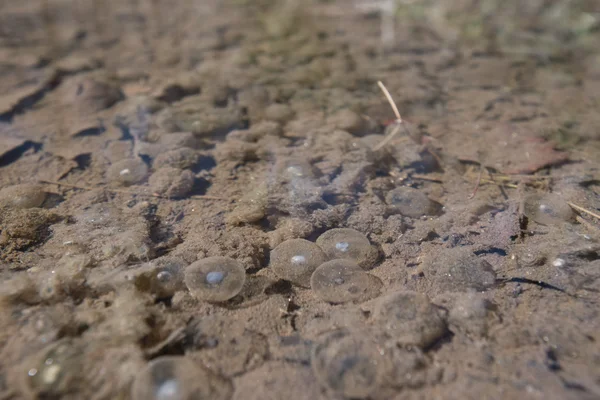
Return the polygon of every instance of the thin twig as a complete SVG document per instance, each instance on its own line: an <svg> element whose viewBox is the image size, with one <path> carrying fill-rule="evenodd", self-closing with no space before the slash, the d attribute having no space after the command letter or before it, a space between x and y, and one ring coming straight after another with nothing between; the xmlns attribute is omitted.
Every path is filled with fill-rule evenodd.
<svg viewBox="0 0 600 400"><path fill-rule="evenodd" d="M484 168L483 164L480 163L480 166L477 181L474 189L470 196L469 195L468 199L473 199L475 196L481 183L482 175Z"/></svg>
<svg viewBox="0 0 600 400"><path fill-rule="evenodd" d="M389 143L400 130L400 124L399 124L395 126L395 127L392 131L387 137L374 147L373 146L373 151L376 151L380 149Z"/></svg>
<svg viewBox="0 0 600 400"><path fill-rule="evenodd" d="M123 189L110 188L102 187L100 189L115 193L126 194L151 197L165 199L170 199L169 197L160 195L156 193L141 193L134 191ZM40 183L56 185L75 189L88 190L88 191L98 189L90 186L78 185L54 181L46 180L39 180ZM188 197L192 199L205 200L229 200L224 198L214 196L202 195L196 195Z"/></svg>
<svg viewBox="0 0 600 400"><path fill-rule="evenodd" d="M407 128L403 125L403 121L398 109L398 108L391 95L385 86L381 81L377 81L378 85L384 94L390 105L391 106L396 117L395 123L396 125L390 134L383 140L377 145L373 147L373 151L376 151L382 148L394 138L400 130L401 127Z"/></svg>
<svg viewBox="0 0 600 400"><path fill-rule="evenodd" d="M396 117L396 121L401 124L402 120L402 119L398 109L391 95L385 86L381 81L377 81L378 85L383 92L388 101L392 108Z"/></svg>
<svg viewBox="0 0 600 400"><path fill-rule="evenodd" d="M442 178L431 177L426 175L414 174L413 175L412 173L411 178L421 180L429 181L439 183L443 183L443 182Z"/></svg>
<svg viewBox="0 0 600 400"><path fill-rule="evenodd" d="M503 182L499 182L494 180L482 178L481 181L481 183L487 183L492 184L499 185L503 187L512 188L518 188L518 186L514 184L510 183Z"/></svg>
<svg viewBox="0 0 600 400"><path fill-rule="evenodd" d="M576 210L587 214L592 216L599 220L600 220L600 215L584 208L575 204L571 202L567 202L567 204Z"/></svg>

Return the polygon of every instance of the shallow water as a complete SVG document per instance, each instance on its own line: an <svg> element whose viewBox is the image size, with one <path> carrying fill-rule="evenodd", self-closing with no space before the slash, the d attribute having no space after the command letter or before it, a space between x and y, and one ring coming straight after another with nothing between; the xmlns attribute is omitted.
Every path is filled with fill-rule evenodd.
<svg viewBox="0 0 600 400"><path fill-rule="evenodd" d="M473 1L211 0L165 1L26 0L0 3L0 320L0 397L82 399L210 397L226 399L453 398L599 398L598 380L600 219L600 117L600 7L592 0ZM151 374L162 359L175 365L167 378ZM207 260L222 260L203 269ZM389 91L389 101L377 81Z"/></svg>

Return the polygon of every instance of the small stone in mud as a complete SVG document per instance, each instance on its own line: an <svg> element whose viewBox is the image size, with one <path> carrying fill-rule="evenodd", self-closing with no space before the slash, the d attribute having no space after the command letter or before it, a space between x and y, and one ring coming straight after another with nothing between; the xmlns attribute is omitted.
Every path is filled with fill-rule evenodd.
<svg viewBox="0 0 600 400"><path fill-rule="evenodd" d="M159 169L151 175L148 182L152 192L170 198L182 198L187 196L192 191L194 184L194 174L189 170L180 170L182 169L167 166Z"/></svg>
<svg viewBox="0 0 600 400"><path fill-rule="evenodd" d="M175 149L164 152L156 156L152 165L155 170L165 166L183 169L188 169L193 167L198 161L199 157L197 152L190 148L182 147L184 148Z"/></svg>
<svg viewBox="0 0 600 400"><path fill-rule="evenodd" d="M371 340L368 332L352 333L346 330L339 330L327 335L319 344L314 347L311 364L315 375L322 385L345 398L354 398L359 399L368 398L380 391L391 369L391 365L388 358L380 352L380 348L375 341Z"/></svg>
<svg viewBox="0 0 600 400"><path fill-rule="evenodd" d="M527 217L536 222L543 225L558 225L567 222L571 222L574 218L574 213L570 206L559 196L555 194L534 194L527 197L524 201L524 213Z"/></svg>
<svg viewBox="0 0 600 400"><path fill-rule="evenodd" d="M434 343L445 334L447 328L444 320L426 295L410 291L399 291L380 298L376 300L374 320L383 327L384 331L398 344L404 346L416 346L424 349Z"/></svg>
<svg viewBox="0 0 600 400"><path fill-rule="evenodd" d="M131 400L197 399L207 399L224 400L230 398L232 391L231 383L191 360L183 356L161 356L148 363L147 367L137 374L131 389Z"/></svg>
<svg viewBox="0 0 600 400"><path fill-rule="evenodd" d="M14 208L26 209L31 208L36 208L41 206L46 198L46 193L40 185L32 184L19 184L5 187L0 190L0 206L4 206Z"/></svg>
<svg viewBox="0 0 600 400"><path fill-rule="evenodd" d="M80 78L75 77L66 81L59 89L61 101L67 106L73 107L81 113L93 113L110 107L124 98L123 94L118 86L114 83L110 81L97 79L88 77Z"/></svg>
<svg viewBox="0 0 600 400"><path fill-rule="evenodd" d="M440 205L432 201L422 192L413 188L407 187L399 187L389 192L386 196L386 203L390 206L391 211L399 213L407 217L414 218L418 218L422 216L437 215L441 209Z"/></svg>
<svg viewBox="0 0 600 400"><path fill-rule="evenodd" d="M148 167L140 158L131 158L119 161L110 166L107 172L107 177L111 184L119 186L130 186L142 182L146 177L148 173Z"/></svg>
<svg viewBox="0 0 600 400"><path fill-rule="evenodd" d="M352 260L346 259L337 259L322 264L313 273L310 280L312 291L322 300L333 304L337 304L349 302L362 302L376 297L380 292L383 285L381 281L376 277L364 271L357 263Z"/></svg>
<svg viewBox="0 0 600 400"><path fill-rule="evenodd" d="M367 237L359 231L348 228L337 228L326 231L315 241L319 245L330 259L347 259L354 260L361 268L368 269L372 267L377 260L378 256L378 252L370 243Z"/></svg>
<svg viewBox="0 0 600 400"><path fill-rule="evenodd" d="M246 278L244 267L237 261L228 257L217 257L205 258L195 262L186 268L184 280L185 284L193 296L201 300L212 302L222 302L230 299L236 296L242 289Z"/></svg>
<svg viewBox="0 0 600 400"><path fill-rule="evenodd" d="M268 203L268 191L266 185L261 185L250 191L239 200L235 208L226 218L226 223L234 225L240 225L246 223L250 223L257 222L265 217Z"/></svg>
<svg viewBox="0 0 600 400"><path fill-rule="evenodd" d="M299 286L310 287L310 278L315 269L326 261L326 256L323 252L320 247L313 243L303 239L292 239L284 242L271 251L270 260L270 264L271 268L279 278L289 281Z"/></svg>

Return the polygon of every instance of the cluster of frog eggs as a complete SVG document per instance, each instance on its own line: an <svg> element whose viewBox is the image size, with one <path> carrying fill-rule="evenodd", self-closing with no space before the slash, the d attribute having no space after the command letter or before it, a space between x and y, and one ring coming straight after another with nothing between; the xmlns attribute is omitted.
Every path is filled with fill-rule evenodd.
<svg viewBox="0 0 600 400"><path fill-rule="evenodd" d="M353 229L340 228L326 231L314 243L303 239L290 239L280 244L272 250L270 257L270 268L280 278L300 287L311 288L318 297L330 303L343 303L353 301L364 301L377 295L382 285L379 279L364 270L373 266L378 257L378 252L370 243L365 235ZM208 257L195 262L185 269L184 281L191 294L198 299L209 302L224 302L234 297L242 291L246 276L244 267L240 262L228 257Z"/></svg>

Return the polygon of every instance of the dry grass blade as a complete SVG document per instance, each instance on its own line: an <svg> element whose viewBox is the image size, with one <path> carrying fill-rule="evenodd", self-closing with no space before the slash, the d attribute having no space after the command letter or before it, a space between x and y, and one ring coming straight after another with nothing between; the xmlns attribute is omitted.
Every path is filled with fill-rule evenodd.
<svg viewBox="0 0 600 400"><path fill-rule="evenodd" d="M385 86L381 81L377 81L378 85L383 92L385 96L393 110L396 117L396 122L401 123L402 119L396 104L395 103L391 95Z"/></svg>
<svg viewBox="0 0 600 400"><path fill-rule="evenodd" d="M391 95L385 86L381 81L377 81L378 85L384 94L389 103L392 108L395 115L396 116L395 127L389 135L385 138L380 143L373 147L373 150L376 151L380 149L389 143L395 136L400 131L400 127L403 126L403 121L400 114L398 109Z"/></svg>
<svg viewBox="0 0 600 400"><path fill-rule="evenodd" d="M582 212L592 216L597 219L600 220L600 215L575 204L571 202L567 202L567 204L576 210L580 212Z"/></svg>

